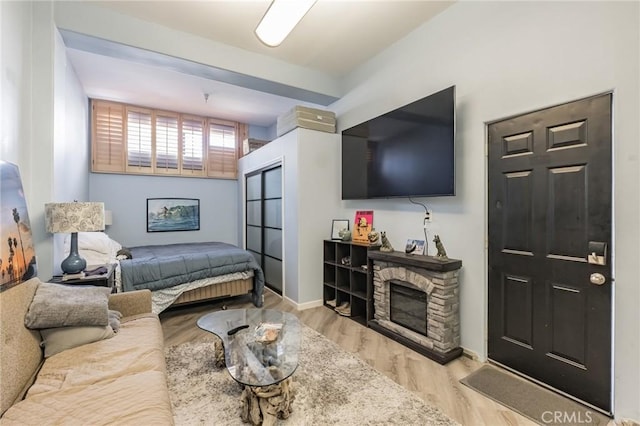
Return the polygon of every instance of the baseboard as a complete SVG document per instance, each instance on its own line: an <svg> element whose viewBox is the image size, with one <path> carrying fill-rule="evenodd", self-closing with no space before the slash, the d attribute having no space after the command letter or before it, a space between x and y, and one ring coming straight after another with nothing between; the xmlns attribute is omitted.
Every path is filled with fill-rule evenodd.
<svg viewBox="0 0 640 426"><path fill-rule="evenodd" d="M319 300L302 303L298 303L289 298L285 296L283 299L285 300L293 306L298 310L300 311L317 307L319 307L323 306L323 304L322 300Z"/></svg>
<svg viewBox="0 0 640 426"><path fill-rule="evenodd" d="M480 359L479 355L475 352L463 347L462 350L463 348L462 356L471 359L475 361L482 362Z"/></svg>

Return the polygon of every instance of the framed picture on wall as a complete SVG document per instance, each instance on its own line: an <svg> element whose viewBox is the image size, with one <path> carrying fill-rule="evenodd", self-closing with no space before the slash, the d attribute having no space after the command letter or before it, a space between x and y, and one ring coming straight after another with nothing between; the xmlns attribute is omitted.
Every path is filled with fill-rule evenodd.
<svg viewBox="0 0 640 426"><path fill-rule="evenodd" d="M340 231L345 230L349 230L349 220L345 220L335 219L332 222L331 240L338 240L342 239L340 235Z"/></svg>
<svg viewBox="0 0 640 426"><path fill-rule="evenodd" d="M191 231L195 231L200 229L200 199L178 198L147 198L147 232Z"/></svg>

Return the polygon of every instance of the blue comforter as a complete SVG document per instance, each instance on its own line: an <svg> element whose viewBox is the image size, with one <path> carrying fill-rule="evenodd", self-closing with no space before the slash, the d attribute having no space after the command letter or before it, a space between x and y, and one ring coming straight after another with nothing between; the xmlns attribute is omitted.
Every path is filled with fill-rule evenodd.
<svg viewBox="0 0 640 426"><path fill-rule="evenodd" d="M251 253L247 251L230 244L219 242L208 242L204 243L191 243L134 247L130 248L132 259L120 260L123 291L129 291L143 289L158 290L201 279L237 272L253 270L254 274L254 285L252 300L256 307L262 306L262 298L264 286L264 275L262 270Z"/></svg>

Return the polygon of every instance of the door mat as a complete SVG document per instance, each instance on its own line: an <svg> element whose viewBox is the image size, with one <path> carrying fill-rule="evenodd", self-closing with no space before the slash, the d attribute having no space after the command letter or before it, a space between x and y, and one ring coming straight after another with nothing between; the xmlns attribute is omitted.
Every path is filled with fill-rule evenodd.
<svg viewBox="0 0 640 426"><path fill-rule="evenodd" d="M593 409L583 405L534 383L501 369L489 365L485 365L459 381L459 382L543 426L560 425L607 425L611 419Z"/></svg>

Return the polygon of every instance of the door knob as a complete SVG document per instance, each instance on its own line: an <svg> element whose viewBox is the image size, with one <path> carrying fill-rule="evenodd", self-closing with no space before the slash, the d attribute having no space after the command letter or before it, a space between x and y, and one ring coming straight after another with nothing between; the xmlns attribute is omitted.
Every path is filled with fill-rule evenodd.
<svg viewBox="0 0 640 426"><path fill-rule="evenodd" d="M590 276L590 281L592 284L599 285L603 285L606 281L606 279L603 274L599 273L592 273Z"/></svg>

